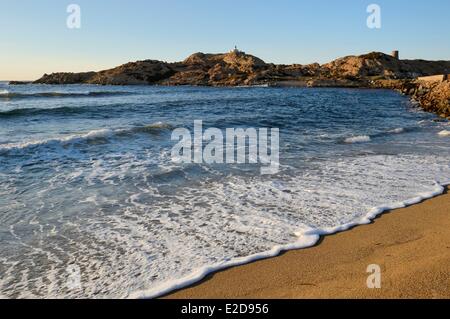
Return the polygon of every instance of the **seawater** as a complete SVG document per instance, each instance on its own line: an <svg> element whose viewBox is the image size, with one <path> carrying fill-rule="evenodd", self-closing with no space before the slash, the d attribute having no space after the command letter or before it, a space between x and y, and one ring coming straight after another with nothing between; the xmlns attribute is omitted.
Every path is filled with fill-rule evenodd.
<svg viewBox="0 0 450 319"><path fill-rule="evenodd" d="M272 88L225 88L129 86L49 85L10 86L1 82L0 87L0 297L13 298L51 297L68 298L153 297L198 280L213 270L277 254L284 249L304 247L315 243L319 235L346 229L352 225L367 222L384 209L403 206L440 193L443 185L450 181L450 124L431 114L423 112L405 97L387 90ZM274 175L260 175L260 165L176 164L171 160L171 131L179 127L193 128L194 120L202 120L204 128L280 128L280 171ZM79 268L80 285L75 288L67 284L72 265Z"/></svg>

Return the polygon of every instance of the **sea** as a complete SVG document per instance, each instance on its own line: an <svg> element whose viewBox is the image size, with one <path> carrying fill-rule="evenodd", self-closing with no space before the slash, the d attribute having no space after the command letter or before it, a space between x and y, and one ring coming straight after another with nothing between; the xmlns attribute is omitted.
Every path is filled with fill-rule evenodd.
<svg viewBox="0 0 450 319"><path fill-rule="evenodd" d="M383 211L406 206L440 194L450 181L450 123L423 111L407 97L393 91L364 89L243 87L229 88L191 87L67 85L10 85L0 82L0 298L154 298L194 283L217 270L277 255L284 250L304 248L316 244L321 235L344 231L355 225L368 223ZM201 120L204 129L251 128L279 128L279 171L274 174L261 174L261 163L232 164L182 163L174 161L171 152L175 144L171 134L177 127L193 130L194 122Z"/></svg>

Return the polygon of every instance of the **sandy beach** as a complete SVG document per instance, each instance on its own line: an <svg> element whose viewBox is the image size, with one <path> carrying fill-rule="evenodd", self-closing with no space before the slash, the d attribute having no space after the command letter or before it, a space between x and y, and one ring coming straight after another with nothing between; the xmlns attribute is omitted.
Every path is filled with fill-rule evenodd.
<svg viewBox="0 0 450 319"><path fill-rule="evenodd" d="M443 195L413 206L388 212L380 216L370 225L359 226L348 231L324 237L315 247L285 253L278 257L233 268L211 275L197 285L171 294L166 298L328 298L450 298L450 195L447 190ZM372 264L381 266L381 289L371 289L367 288L367 267Z"/></svg>

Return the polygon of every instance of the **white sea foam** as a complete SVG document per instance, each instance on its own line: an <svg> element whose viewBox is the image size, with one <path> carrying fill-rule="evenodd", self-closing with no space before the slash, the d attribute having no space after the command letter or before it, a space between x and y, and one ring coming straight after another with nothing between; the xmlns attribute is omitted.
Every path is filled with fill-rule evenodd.
<svg viewBox="0 0 450 319"><path fill-rule="evenodd" d="M350 137L345 139L345 143L358 143L369 142L371 141L371 137L366 135L361 135L363 136L358 136Z"/></svg>
<svg viewBox="0 0 450 319"><path fill-rule="evenodd" d="M200 281L210 274L224 269L249 263L259 260L277 256L284 251L292 250L310 247L316 244L320 237L320 236L312 233L312 229L310 234L305 232L297 237L299 237L297 241L290 244L274 246L271 250L265 252L253 254L249 256L245 257L236 258L200 268L185 277L175 280L166 282L160 285L147 290L132 292L128 297L129 299L156 298L175 290L184 288L197 282Z"/></svg>
<svg viewBox="0 0 450 319"><path fill-rule="evenodd" d="M450 136L450 131L448 130L444 130L438 133L438 135L442 137L446 137Z"/></svg>
<svg viewBox="0 0 450 319"><path fill-rule="evenodd" d="M284 250L308 247L316 243L320 235L343 231L355 225L367 223L378 214L387 209L400 208L441 193L450 176L449 168L444 161L431 156L422 157L408 156L377 156L329 161L308 176L284 179L266 180L256 177L249 180L238 176L181 189L172 197L159 194L158 190L150 187L139 187L133 193L115 195L115 199L125 208L121 214L107 215L106 219L85 221L88 225L87 231L95 243L112 243L116 249L100 246L90 252L94 256L100 248L107 250L112 269L126 268L129 275L111 273L115 280L102 283L103 288L129 298L153 298L194 283L210 273L227 267L277 255ZM146 178L145 163L132 157L125 157L112 171L107 159L96 162L93 168L95 179L108 183L116 178L125 179L134 170L141 167L135 174ZM140 274L140 285L128 292L124 291L134 274ZM105 206L107 198L98 196L96 206ZM108 271L102 264L95 267L99 271ZM434 179L439 182L433 185L427 182ZM152 259L152 267L148 267L148 258ZM59 177L54 180L59 183L65 183Z"/></svg>
<svg viewBox="0 0 450 319"><path fill-rule="evenodd" d="M403 128L395 128L397 129L390 130L389 133L393 133L398 134L402 133L406 130Z"/></svg>
<svg viewBox="0 0 450 319"><path fill-rule="evenodd" d="M172 195L162 192L150 183L155 177L148 166L157 163L170 165L169 174L180 172L181 168L149 151L142 159L131 153L113 154L76 166L72 175L63 170L48 177L44 184L46 191L33 197L33 211L51 212L56 219L60 215L58 192L71 193L70 202L78 202L77 207L65 209L77 212L76 218L63 217L65 237L54 242L52 236L43 236L38 248L23 246L31 253L44 256L50 265L63 269L62 280L67 263L75 261L83 270L83 291L64 291L64 297L97 297L100 291L102 297L153 298L189 285L220 269L277 255L284 250L308 247L315 244L321 235L343 231L354 225L365 224L384 210L403 207L441 193L445 184L450 180L450 169L448 159L429 155L421 156L391 156L373 155L361 157L333 159L314 167L297 176L288 175L273 178L232 176L217 180L206 180L177 189ZM47 267L37 274L44 290L46 281L56 273ZM40 232L52 233L51 221L45 220L33 225ZM13 192L13 180L6 178L4 184L0 184L0 192ZM6 274L18 272L16 264L4 264ZM26 285L33 275L28 272L16 285ZM31 289L25 289L20 297L38 296ZM0 289L10 286L7 276L0 280ZM47 297L63 297L60 291L48 291ZM96 211L93 216L77 215L86 210ZM84 184L89 185L89 192L78 190ZM11 232L21 241L20 234L13 228ZM32 266L23 264L24 271ZM12 200L9 205L21 205ZM60 245L56 251L48 248ZM128 184L125 192L120 186ZM64 257L60 256L59 250L64 250Z"/></svg>
<svg viewBox="0 0 450 319"><path fill-rule="evenodd" d="M433 189L427 192L423 192L413 197L406 200L371 208L366 214L350 222L335 227L317 228L313 228L305 227L294 234L298 237L295 242L283 245L277 245L267 251L250 255L246 257L235 258L199 268L187 275L178 279L167 281L157 286L144 290L137 291L130 293L127 297L131 299L144 298L156 298L176 290L187 287L203 279L210 274L224 269L249 263L259 260L277 256L284 251L306 248L313 246L317 243L321 236L333 234L340 232L346 231L356 226L361 225L368 224L379 215L387 211L402 208L422 202L424 200L440 195L444 192L444 186L449 185L450 181L442 184L436 184Z"/></svg>
<svg viewBox="0 0 450 319"><path fill-rule="evenodd" d="M268 84L259 84L257 85L244 85L236 86L236 88L268 88L271 86Z"/></svg>

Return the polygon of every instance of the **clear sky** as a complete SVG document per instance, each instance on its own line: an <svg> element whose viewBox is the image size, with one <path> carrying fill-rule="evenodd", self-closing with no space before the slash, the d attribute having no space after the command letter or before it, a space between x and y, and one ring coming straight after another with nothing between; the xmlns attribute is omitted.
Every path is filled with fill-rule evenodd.
<svg viewBox="0 0 450 319"><path fill-rule="evenodd" d="M0 0L0 80L33 80L45 73L60 71L84 71L108 68L130 61L148 58L169 61L178 61L197 51L216 53L230 50L234 45L269 62L286 64L295 63L327 62L341 56L376 51L389 52L398 48L402 58L445 59L450 61L450 1L446 0L340 0L115 0ZM382 29L368 29L366 22L368 15L367 6L373 2L381 7ZM81 29L67 29L67 6L73 3L81 6Z"/></svg>

